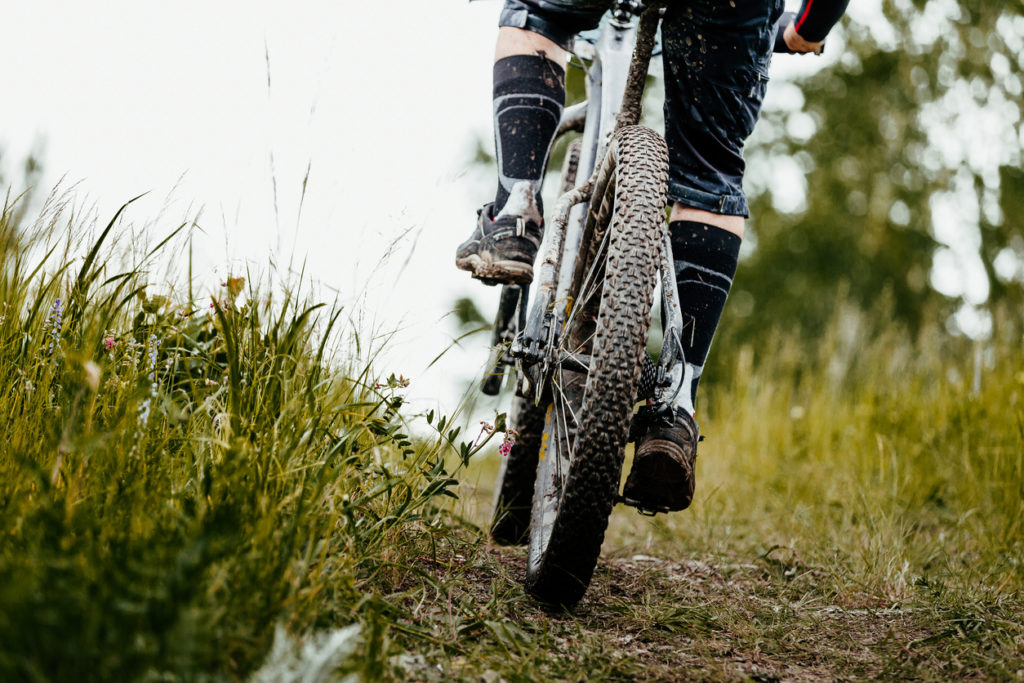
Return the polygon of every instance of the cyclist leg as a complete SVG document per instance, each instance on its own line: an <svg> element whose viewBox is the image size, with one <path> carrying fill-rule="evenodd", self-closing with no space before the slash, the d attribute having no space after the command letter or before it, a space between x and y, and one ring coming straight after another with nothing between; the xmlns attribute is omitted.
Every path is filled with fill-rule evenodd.
<svg viewBox="0 0 1024 683"><path fill-rule="evenodd" d="M489 284L504 282L529 282L532 278L532 268L543 232L543 211L540 188L565 98L564 74L566 55L576 33L596 26L612 0L506 0L500 19L494 66L494 128L498 170L498 185L494 201L479 210L476 228L470 238L457 248L456 265Z"/></svg>
<svg viewBox="0 0 1024 683"><path fill-rule="evenodd" d="M666 90L666 138L670 154L669 198L673 203L669 226L685 331L681 339L685 356L685 386L678 397L671 420L650 426L637 444L635 460L622 496L639 507L654 510L680 510L692 502L698 429L694 417L697 385L735 273L748 208L742 185L744 167L742 148L758 117L766 84L775 24L782 11L782 0L692 0L670 6L662 23Z"/></svg>
<svg viewBox="0 0 1024 683"><path fill-rule="evenodd" d="M717 0L692 0L684 5L669 8L663 24L666 90L666 136L670 153L669 199L673 201L670 228L684 318L694 327L685 336L687 366L692 379L686 408L692 413L699 378L734 275L748 208L742 184L745 166L741 151L758 118L768 78L775 24L782 11L783 0L735 0L727 4Z"/></svg>

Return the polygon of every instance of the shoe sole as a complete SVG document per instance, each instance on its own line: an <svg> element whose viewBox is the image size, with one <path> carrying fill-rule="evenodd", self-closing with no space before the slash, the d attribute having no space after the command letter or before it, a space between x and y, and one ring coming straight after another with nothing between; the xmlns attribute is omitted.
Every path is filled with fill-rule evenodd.
<svg viewBox="0 0 1024 683"><path fill-rule="evenodd" d="M456 259L457 268L470 272L473 277L489 285L504 284L529 284L533 278L533 266L512 260L492 261L474 254L461 259Z"/></svg>
<svg viewBox="0 0 1024 683"><path fill-rule="evenodd" d="M652 440L644 443L644 454L634 460L623 494L623 501L630 505L645 510L664 512L685 510L690 504L693 498L687 499L683 490L687 480L683 451L678 444L665 440Z"/></svg>

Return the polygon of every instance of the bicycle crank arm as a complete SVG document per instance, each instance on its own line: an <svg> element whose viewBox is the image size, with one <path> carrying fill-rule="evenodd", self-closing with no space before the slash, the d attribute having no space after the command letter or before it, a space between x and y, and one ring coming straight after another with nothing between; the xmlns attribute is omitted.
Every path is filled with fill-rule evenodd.
<svg viewBox="0 0 1024 683"><path fill-rule="evenodd" d="M667 228L663 232L659 270L662 286L663 343L658 363L658 388L663 390L658 397L670 404L686 384L685 361L682 340L685 325L683 320L678 294L674 262L672 256L671 240Z"/></svg>

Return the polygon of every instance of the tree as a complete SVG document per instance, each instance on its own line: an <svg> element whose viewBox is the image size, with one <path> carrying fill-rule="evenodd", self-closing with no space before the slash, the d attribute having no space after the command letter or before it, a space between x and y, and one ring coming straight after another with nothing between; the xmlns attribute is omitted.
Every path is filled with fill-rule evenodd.
<svg viewBox="0 0 1024 683"><path fill-rule="evenodd" d="M778 210L770 183L753 189L751 230L756 246L742 265L732 298L740 305L727 309L722 335L737 341L773 327L799 329L812 342L831 317L838 298L870 310L881 295L890 299L894 319L914 330L927 318L950 315L965 303L989 306L1024 301L1024 217L1024 175L1020 170L1022 81L1020 76L1024 53L1024 14L1020 0L1009 4L939 0L884 0L881 14L862 23L848 17L829 47L843 52L832 66L797 84L806 102L804 109L766 112L759 133L747 152L752 177L773 177L769 170L783 155L795 160L806 178L805 208L793 215ZM975 270L972 290L943 280L950 254ZM809 113L814 131L806 138L800 128Z"/></svg>

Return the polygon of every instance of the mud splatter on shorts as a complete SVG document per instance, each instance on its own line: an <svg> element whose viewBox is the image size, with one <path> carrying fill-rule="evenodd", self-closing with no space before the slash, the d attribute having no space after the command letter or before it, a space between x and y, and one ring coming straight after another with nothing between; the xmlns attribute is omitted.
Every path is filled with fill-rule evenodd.
<svg viewBox="0 0 1024 683"><path fill-rule="evenodd" d="M741 185L745 166L741 151L758 118L766 87L776 24L782 12L784 0L678 0L668 9L661 29L664 48L666 136L670 153L669 198L682 204L722 214L747 216L749 207ZM499 24L534 31L569 49L576 33L596 27L612 0L506 0Z"/></svg>

